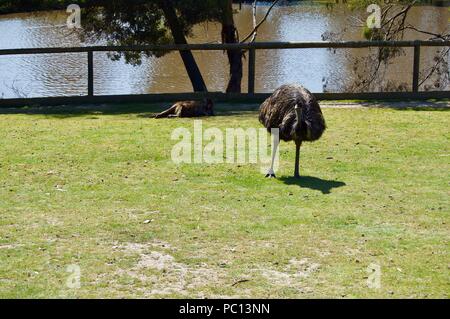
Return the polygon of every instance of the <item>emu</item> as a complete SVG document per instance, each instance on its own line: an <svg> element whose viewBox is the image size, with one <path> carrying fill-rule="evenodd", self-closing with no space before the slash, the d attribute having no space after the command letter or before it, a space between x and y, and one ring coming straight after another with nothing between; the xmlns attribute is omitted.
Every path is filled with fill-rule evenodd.
<svg viewBox="0 0 450 319"><path fill-rule="evenodd" d="M300 178L299 172L300 150L303 141L316 141L321 137L326 128L326 123L319 105L316 99L307 89L300 85L293 84L284 85L277 89L260 107L259 121L265 126L270 133L272 128L279 128L280 140L287 141L294 141L296 145L296 154L294 178ZM272 161L271 166L266 176L268 178L275 178L274 167L275 154L280 142L276 141L273 146Z"/></svg>

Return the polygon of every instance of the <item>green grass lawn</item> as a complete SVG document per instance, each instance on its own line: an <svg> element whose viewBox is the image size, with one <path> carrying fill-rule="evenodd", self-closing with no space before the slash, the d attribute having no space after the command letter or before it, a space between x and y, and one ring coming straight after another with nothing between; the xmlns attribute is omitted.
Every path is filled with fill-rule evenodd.
<svg viewBox="0 0 450 319"><path fill-rule="evenodd" d="M169 139L173 129L182 126L192 130L192 119L154 120L141 111L103 113L17 114L0 114L0 297L26 298L193 297L311 298L316 297L351 298L450 297L449 223L450 137L450 113L444 110L342 109L324 109L328 130L319 142L303 145L301 164L301 181L292 180L295 147L293 143L282 143L280 171L276 180L265 179L255 164L190 164L176 165L170 161L171 149L176 142ZM219 112L219 116L204 119L203 127L235 128L260 127L256 112ZM380 266L380 288L367 286L370 264ZM80 266L81 288L68 288L67 281L73 279L73 273L67 271L70 265Z"/></svg>

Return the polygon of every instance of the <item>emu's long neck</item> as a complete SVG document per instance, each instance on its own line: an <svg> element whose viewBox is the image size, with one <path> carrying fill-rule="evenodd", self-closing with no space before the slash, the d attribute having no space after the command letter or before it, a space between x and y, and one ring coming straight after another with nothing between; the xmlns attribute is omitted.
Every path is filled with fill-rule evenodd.
<svg viewBox="0 0 450 319"><path fill-rule="evenodd" d="M297 103L295 106L295 110L297 118L297 120L299 124L300 125L302 118L302 113L301 109L298 105Z"/></svg>

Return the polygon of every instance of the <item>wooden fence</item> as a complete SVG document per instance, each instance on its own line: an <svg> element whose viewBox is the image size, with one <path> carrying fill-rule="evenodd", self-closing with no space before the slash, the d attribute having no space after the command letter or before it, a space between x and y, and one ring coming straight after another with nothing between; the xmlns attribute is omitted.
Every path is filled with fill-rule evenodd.
<svg viewBox="0 0 450 319"><path fill-rule="evenodd" d="M101 46L79 47L48 48L10 49L0 50L0 56L13 55L57 54L70 53L87 53L88 87L86 96L74 96L15 99L0 99L0 107L8 107L28 105L49 105L89 103L126 102L163 102L184 99L196 99L204 97L210 97L219 101L240 101L259 102L266 98L271 93L255 93L256 50L291 49L306 49L329 48L335 49L352 48L393 47L414 48L412 80L412 87L410 92L377 92L355 93L316 93L317 98L322 100L363 99L417 99L440 98L450 98L450 91L435 91L419 92L420 59L421 47L450 47L450 41L344 41L342 42L262 42L238 44L210 44L158 45L122 46ZM94 62L93 58L94 52L132 52L155 51L181 51L185 50L196 51L220 51L237 49L249 51L248 66L248 93L230 94L218 92L177 93L130 95L107 95L95 96L94 91Z"/></svg>

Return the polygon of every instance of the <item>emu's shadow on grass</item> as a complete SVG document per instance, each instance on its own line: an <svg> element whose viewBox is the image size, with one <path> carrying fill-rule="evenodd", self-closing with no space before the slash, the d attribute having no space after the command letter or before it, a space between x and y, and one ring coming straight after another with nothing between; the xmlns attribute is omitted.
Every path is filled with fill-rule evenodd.
<svg viewBox="0 0 450 319"><path fill-rule="evenodd" d="M290 177L281 177L281 181L288 185L297 185L303 188L307 188L320 191L324 194L330 194L332 189L341 187L346 186L346 183L338 181L330 180L324 180L316 177L306 176L301 176L300 178Z"/></svg>

